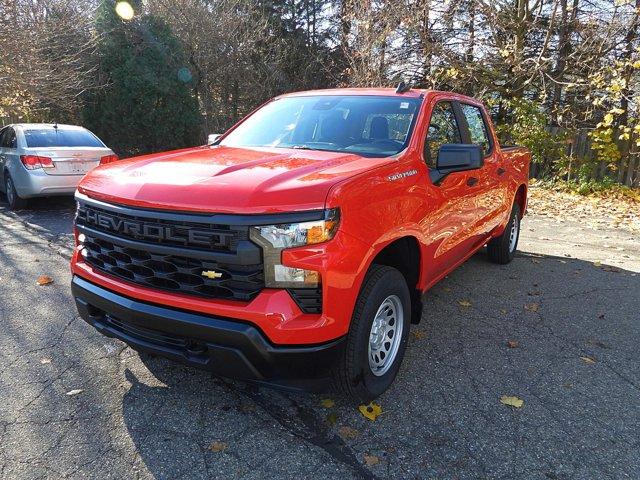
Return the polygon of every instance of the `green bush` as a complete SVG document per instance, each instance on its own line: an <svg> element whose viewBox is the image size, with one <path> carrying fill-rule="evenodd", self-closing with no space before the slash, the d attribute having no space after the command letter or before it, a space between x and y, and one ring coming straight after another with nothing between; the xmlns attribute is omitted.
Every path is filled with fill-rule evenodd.
<svg viewBox="0 0 640 480"><path fill-rule="evenodd" d="M116 15L113 1L104 1L97 16L97 31L100 38L99 49L100 63L98 73L106 86L90 94L84 114L85 124L120 154L131 155L196 145L204 142L197 99L190 84L191 78L181 45L162 20L150 15L135 16L131 21L122 20Z"/></svg>
<svg viewBox="0 0 640 480"><path fill-rule="evenodd" d="M526 146L532 152L532 163L539 165L538 172L544 176L554 175L566 168L568 161L566 146L567 134L563 132L552 132L548 126L549 117L542 109L539 103L527 99L518 98L510 99L490 100L486 103L503 114L495 119L496 131L501 142Z"/></svg>

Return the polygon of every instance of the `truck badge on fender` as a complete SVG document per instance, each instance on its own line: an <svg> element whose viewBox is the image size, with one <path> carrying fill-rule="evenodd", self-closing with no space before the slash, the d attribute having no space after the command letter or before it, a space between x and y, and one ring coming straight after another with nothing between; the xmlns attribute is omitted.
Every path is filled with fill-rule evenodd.
<svg viewBox="0 0 640 480"><path fill-rule="evenodd" d="M402 179L407 177L412 176L417 174L417 170L413 169L408 171L395 174L388 176L388 179L391 181Z"/></svg>

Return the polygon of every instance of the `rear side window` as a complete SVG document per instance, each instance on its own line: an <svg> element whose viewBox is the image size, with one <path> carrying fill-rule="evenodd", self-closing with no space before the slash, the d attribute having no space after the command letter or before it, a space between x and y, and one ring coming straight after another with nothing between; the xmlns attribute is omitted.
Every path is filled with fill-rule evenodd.
<svg viewBox="0 0 640 480"><path fill-rule="evenodd" d="M0 147L5 148L10 148L14 149L17 148L17 139L14 128L8 127L1 131L0 140Z"/></svg>
<svg viewBox="0 0 640 480"><path fill-rule="evenodd" d="M461 104L461 108L469 128L470 140L472 144L480 145L484 154L488 153L491 150L491 146L487 129L481 109L478 107L466 104Z"/></svg>
<svg viewBox="0 0 640 480"><path fill-rule="evenodd" d="M425 146L424 154L427 165L431 168L435 168L439 149L443 144L453 144L462 143L459 128L451 102L440 102L435 105L431 115Z"/></svg>
<svg viewBox="0 0 640 480"><path fill-rule="evenodd" d="M24 132L27 146L31 148L46 147L104 147L101 141L89 131L81 129L52 128L42 129L25 129Z"/></svg>

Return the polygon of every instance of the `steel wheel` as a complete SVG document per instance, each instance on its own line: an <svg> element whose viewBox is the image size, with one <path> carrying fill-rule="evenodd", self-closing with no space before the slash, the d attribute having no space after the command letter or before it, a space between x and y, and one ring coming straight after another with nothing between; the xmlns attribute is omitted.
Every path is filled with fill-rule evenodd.
<svg viewBox="0 0 640 480"><path fill-rule="evenodd" d="M372 372L375 376L382 376L388 371L395 361L401 341L402 335L404 315L404 310L400 298L396 295L390 295L383 301L378 309L373 321L369 337L368 353L369 365Z"/></svg>
<svg viewBox="0 0 640 480"><path fill-rule="evenodd" d="M510 231L509 244L509 251L512 252L515 250L518 238L519 230L519 218L516 214L513 218L512 226Z"/></svg>

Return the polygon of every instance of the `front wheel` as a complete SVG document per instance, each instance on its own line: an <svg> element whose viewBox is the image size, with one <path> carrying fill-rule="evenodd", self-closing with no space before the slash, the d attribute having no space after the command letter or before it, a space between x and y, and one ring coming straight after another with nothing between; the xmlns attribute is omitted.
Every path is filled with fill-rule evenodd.
<svg viewBox="0 0 640 480"><path fill-rule="evenodd" d="M492 262L500 264L507 264L514 258L519 238L520 230L520 207L516 202L513 207L509 221L502 235L493 239L488 243L487 250L489 258Z"/></svg>
<svg viewBox="0 0 640 480"><path fill-rule="evenodd" d="M409 289L403 275L396 269L388 266L374 265L368 273L358 298L353 315L345 349L334 368L334 379L336 387L342 394L366 403L377 397L389 388L398 372L405 352L410 326L411 304Z"/></svg>

